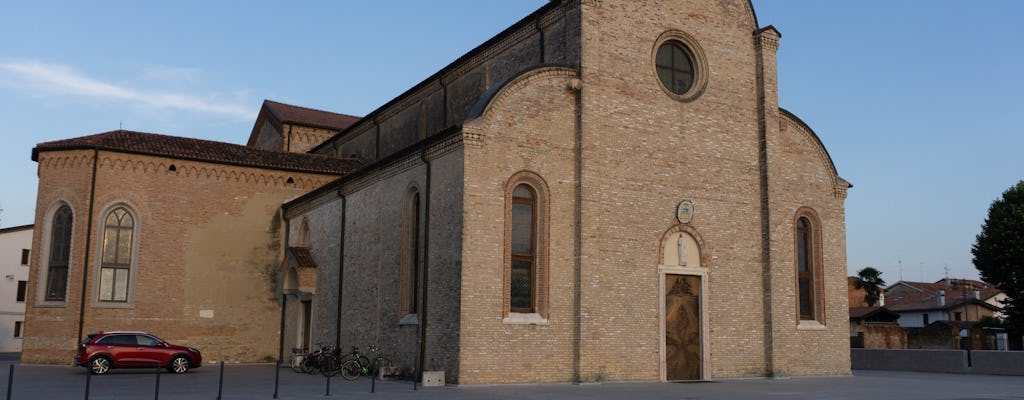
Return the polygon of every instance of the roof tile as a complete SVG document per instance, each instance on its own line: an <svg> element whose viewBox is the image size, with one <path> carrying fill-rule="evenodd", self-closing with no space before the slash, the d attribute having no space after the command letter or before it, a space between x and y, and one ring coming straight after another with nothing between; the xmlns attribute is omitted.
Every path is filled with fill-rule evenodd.
<svg viewBox="0 0 1024 400"><path fill-rule="evenodd" d="M38 152L93 148L220 163L262 168L342 175L354 171L361 165L359 161L347 158L343 159L320 155L275 151L228 143L181 137L121 130L117 130L98 134L37 144L32 153L32 160L38 160Z"/></svg>

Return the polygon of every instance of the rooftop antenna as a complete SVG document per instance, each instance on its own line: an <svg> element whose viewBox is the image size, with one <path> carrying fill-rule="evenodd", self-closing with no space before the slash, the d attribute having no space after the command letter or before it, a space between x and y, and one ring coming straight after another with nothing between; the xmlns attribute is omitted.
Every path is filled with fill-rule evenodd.
<svg viewBox="0 0 1024 400"><path fill-rule="evenodd" d="M902 281L903 281L902 266L902 261L901 256L898 256L898 262L899 280Z"/></svg>
<svg viewBox="0 0 1024 400"><path fill-rule="evenodd" d="M944 270L946 279L949 279L950 268L948 267L948 263L945 263Z"/></svg>
<svg viewBox="0 0 1024 400"><path fill-rule="evenodd" d="M119 130L123 130L123 121L119 121Z"/></svg>

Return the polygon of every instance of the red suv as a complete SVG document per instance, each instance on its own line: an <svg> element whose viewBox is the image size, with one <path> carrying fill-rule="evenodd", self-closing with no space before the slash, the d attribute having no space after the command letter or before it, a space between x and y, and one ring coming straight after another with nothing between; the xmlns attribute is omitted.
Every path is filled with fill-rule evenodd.
<svg viewBox="0 0 1024 400"><path fill-rule="evenodd" d="M78 366L86 366L94 374L106 374L110 368L121 367L155 367L158 362L161 367L165 367L173 373L185 373L191 368L196 368L202 366L202 357L200 351L193 348L173 345L145 332L125 331L114 331L90 334L81 342L73 363Z"/></svg>

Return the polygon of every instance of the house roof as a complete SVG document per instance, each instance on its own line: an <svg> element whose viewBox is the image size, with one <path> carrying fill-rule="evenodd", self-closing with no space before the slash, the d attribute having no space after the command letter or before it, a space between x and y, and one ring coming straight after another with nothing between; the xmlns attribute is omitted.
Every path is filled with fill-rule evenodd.
<svg viewBox="0 0 1024 400"><path fill-rule="evenodd" d="M849 319L885 318L894 320L899 318L899 314L890 310L884 306L878 306L874 307L849 307Z"/></svg>
<svg viewBox="0 0 1024 400"><path fill-rule="evenodd" d="M961 279L951 279L947 278L933 283L923 282L900 281L885 289L885 304L890 310L897 311L937 310L959 307L966 303L977 304L994 309L999 309L983 301L1001 293L1000 289L993 285L981 281ZM938 298L939 290L944 291L945 305L939 307ZM976 289L979 293L979 298L975 299L973 293Z"/></svg>
<svg viewBox="0 0 1024 400"><path fill-rule="evenodd" d="M359 117L282 103L264 99L263 108L268 110L279 122L337 130L343 129L351 125L360 119Z"/></svg>
<svg viewBox="0 0 1024 400"><path fill-rule="evenodd" d="M325 156L268 150L228 143L197 139L131 131L119 130L57 141L39 143L32 151L32 161L38 161L39 152L84 149L96 149L208 162L271 169L341 175L353 171L359 167L361 163L352 159L342 159Z"/></svg>
<svg viewBox="0 0 1024 400"><path fill-rule="evenodd" d="M30 225L25 225L9 227L0 229L0 234L20 231L33 229L34 225L32 224L28 224Z"/></svg>

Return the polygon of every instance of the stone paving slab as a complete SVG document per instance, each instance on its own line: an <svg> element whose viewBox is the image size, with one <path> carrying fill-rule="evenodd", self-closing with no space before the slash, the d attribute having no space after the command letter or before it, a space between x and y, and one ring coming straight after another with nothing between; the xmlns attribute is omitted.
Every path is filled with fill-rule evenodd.
<svg viewBox="0 0 1024 400"><path fill-rule="evenodd" d="M318 375L299 374L282 367L279 374L278 399L472 399L500 400L565 399L624 399L635 400L648 399L683 400L706 399L885 399L1024 400L1024 378L1011 376L942 374L886 371L857 371L851 376L727 380L695 383L637 383L559 384L464 386L413 389L411 381L376 381L375 393L370 393L372 383L367 377L351 382L335 377L330 382L331 396L327 396L327 379ZM208 365L182 375L160 373L160 391L157 395L155 370L115 370L111 374L89 378L89 399L217 399L219 372L218 365ZM66 366L15 365L12 399L85 399L86 376L85 369ZM273 364L225 365L223 399L273 399L275 369ZM6 395L9 365L0 365L0 398Z"/></svg>

